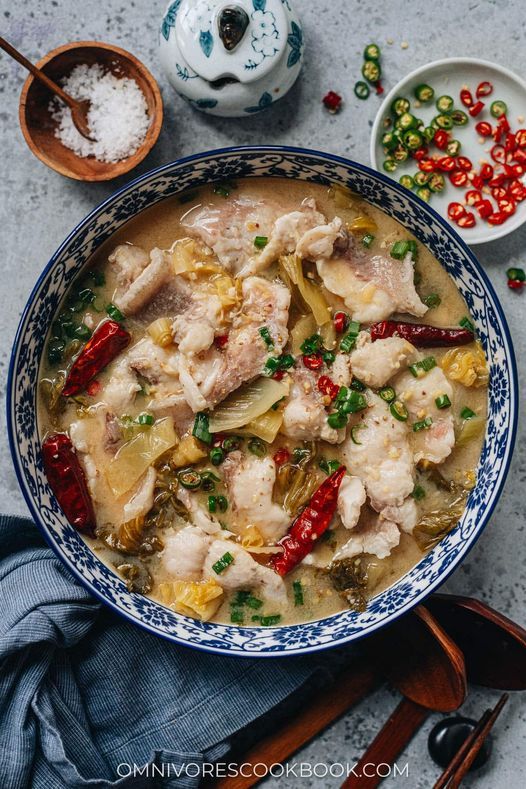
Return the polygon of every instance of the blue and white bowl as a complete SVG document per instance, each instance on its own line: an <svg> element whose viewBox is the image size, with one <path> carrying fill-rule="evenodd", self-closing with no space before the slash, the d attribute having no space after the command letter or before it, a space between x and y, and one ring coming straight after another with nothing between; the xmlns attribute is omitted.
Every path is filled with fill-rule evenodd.
<svg viewBox="0 0 526 789"><path fill-rule="evenodd" d="M19 482L33 517L50 545L72 573L96 596L132 623L175 642L213 652L242 656L271 656L296 655L343 644L365 636L407 612L441 584L466 555L488 521L500 495L510 463L516 431L518 396L516 368L511 339L503 312L487 276L456 232L429 206L385 176L357 163L329 154L301 149L262 146L219 150L187 157L149 172L116 192L87 216L64 241L45 268L29 298L16 335L9 373L7 411L10 445ZM148 598L128 591L123 581L92 552L66 520L50 490L42 467L36 412L37 380L46 334L55 313L71 282L88 262L94 251L130 219L171 195L215 181L248 176L276 176L328 185L343 184L400 222L431 250L454 280L468 305L490 363L489 411L487 430L478 471L478 480L459 525L406 575L372 600L364 613L347 611L310 623L270 628L255 628L199 622L175 613Z"/></svg>

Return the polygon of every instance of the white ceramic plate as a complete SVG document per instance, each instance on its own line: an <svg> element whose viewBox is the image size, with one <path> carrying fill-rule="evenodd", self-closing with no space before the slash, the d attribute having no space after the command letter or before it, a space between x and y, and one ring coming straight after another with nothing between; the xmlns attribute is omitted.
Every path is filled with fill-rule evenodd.
<svg viewBox="0 0 526 789"><path fill-rule="evenodd" d="M513 131L526 127L526 83L506 68L483 60L467 58L452 58L433 62L412 72L395 86L386 96L378 112L372 129L370 155L373 168L383 172L384 153L381 139L385 131L384 120L390 117L390 104L398 96L407 97L411 102L414 113L428 124L438 113L435 104L436 98L443 94L450 95L455 101L455 107L467 111L460 101L459 94L462 87L468 86L474 96L477 85L483 81L490 81L494 87L493 93L485 99L486 106L479 116L470 119L470 123L464 127L454 126L452 130L453 137L462 143L461 154L469 157L478 170L480 158L492 163L488 150L494 143L490 137L481 145L474 125L481 120L487 120L492 124L496 122L489 113L491 101L501 99L508 105L508 119ZM481 244L507 235L526 221L526 201L517 204L517 212L502 225L492 226L480 219L474 210L477 222L473 228L463 229L454 224L456 230L468 244ZM462 202L466 188L455 188L446 176L446 187L442 193L433 195L430 205L447 220L447 205L453 201ZM421 83L429 84L435 90L435 100L414 109L414 89ZM398 166L397 170L388 176L398 181L402 174L414 174L418 169L413 159ZM438 149L431 147L431 153L438 153Z"/></svg>

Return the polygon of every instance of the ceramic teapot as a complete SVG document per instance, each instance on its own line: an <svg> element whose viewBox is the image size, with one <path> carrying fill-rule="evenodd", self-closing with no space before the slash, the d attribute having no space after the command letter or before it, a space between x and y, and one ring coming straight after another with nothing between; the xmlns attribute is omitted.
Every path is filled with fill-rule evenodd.
<svg viewBox="0 0 526 789"><path fill-rule="evenodd" d="M302 64L304 44L301 26L289 0L179 0L175 0L168 7L163 18L160 35L160 60L168 79L177 92L198 109L219 116L241 116L261 111L286 94L297 78Z"/></svg>

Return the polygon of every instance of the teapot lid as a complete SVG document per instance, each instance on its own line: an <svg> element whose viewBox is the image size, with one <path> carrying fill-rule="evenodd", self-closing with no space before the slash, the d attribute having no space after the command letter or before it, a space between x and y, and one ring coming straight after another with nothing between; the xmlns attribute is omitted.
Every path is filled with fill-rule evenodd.
<svg viewBox="0 0 526 789"><path fill-rule="evenodd" d="M243 83L259 80L276 66L287 43L288 23L283 0L182 0L176 22L175 30L178 46L188 66L201 77L209 82L231 77Z"/></svg>

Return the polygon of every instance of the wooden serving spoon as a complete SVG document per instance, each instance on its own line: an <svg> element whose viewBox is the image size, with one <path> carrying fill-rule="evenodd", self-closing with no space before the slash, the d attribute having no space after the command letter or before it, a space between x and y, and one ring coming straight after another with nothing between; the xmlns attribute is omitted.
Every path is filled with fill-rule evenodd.
<svg viewBox="0 0 526 789"><path fill-rule="evenodd" d="M382 677L381 669L367 655L354 661L352 665L338 676L331 687L322 690L306 705L298 716L253 746L242 758L243 764L264 764L268 766L283 761L380 684ZM428 705L441 704L436 709L448 711L458 708L464 699L466 690L466 682L462 656L445 633L441 632L439 641L431 635L425 640L426 647L419 651L420 661L410 660L407 653L409 649L400 656L398 642L389 638L390 627L385 636L391 661L397 667L392 680L395 687L405 693L404 687L412 696L406 713L409 717L401 723L406 726L410 716L415 731L428 712ZM216 789L247 789L261 780L256 775L238 776L220 779L213 784ZM416 643L427 626L422 626L420 617L411 614L404 618L406 631L416 628L411 643ZM435 679L435 672L443 686L442 694L431 687ZM404 728L405 742L408 730Z"/></svg>
<svg viewBox="0 0 526 789"><path fill-rule="evenodd" d="M462 652L425 607L420 605L409 615L402 618L394 625L367 640L367 648L372 659L391 684L403 693L404 697L361 758L351 774L342 785L346 789L378 786L383 778L369 767L375 764L392 764L418 730L431 711L449 712L458 709L464 702L467 692L466 671ZM368 768L367 774L363 773L366 764ZM396 649L396 662L392 655Z"/></svg>
<svg viewBox="0 0 526 789"><path fill-rule="evenodd" d="M2 49L31 73L37 79L41 82L51 91L55 94L70 108L73 122L76 128L82 136L91 141L93 141L87 118L88 112L90 108L90 104L89 100L78 101L74 99L68 94L55 82L31 62L7 41L0 36L0 49Z"/></svg>

